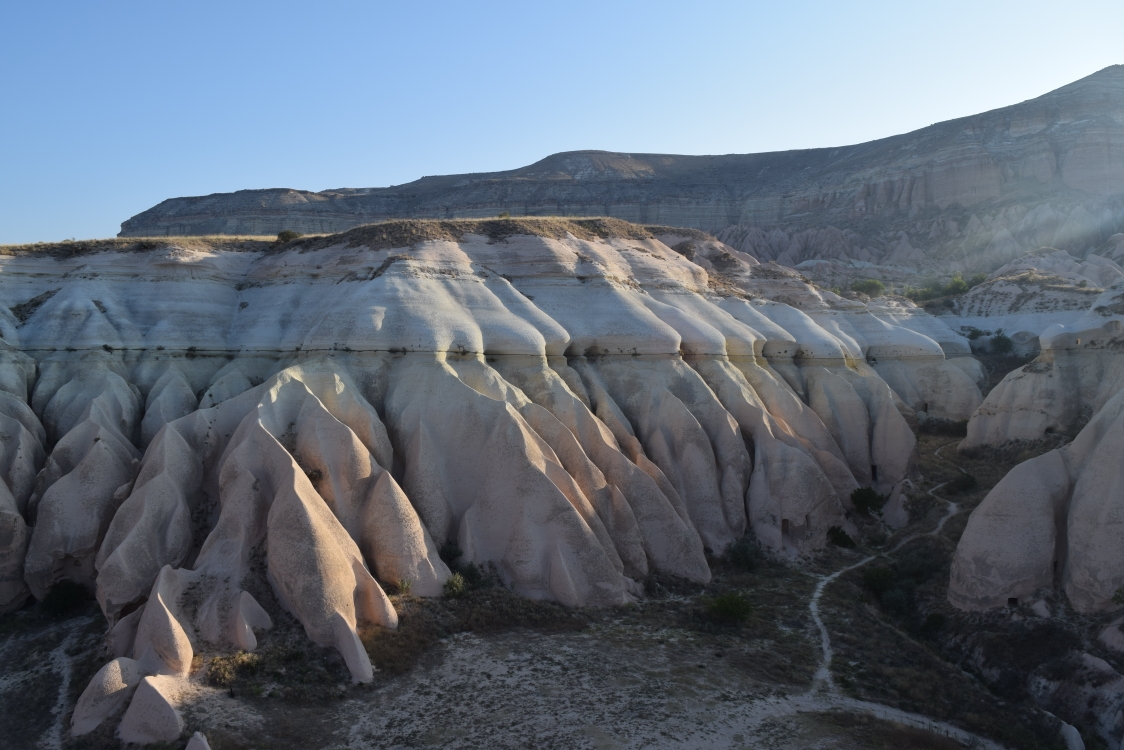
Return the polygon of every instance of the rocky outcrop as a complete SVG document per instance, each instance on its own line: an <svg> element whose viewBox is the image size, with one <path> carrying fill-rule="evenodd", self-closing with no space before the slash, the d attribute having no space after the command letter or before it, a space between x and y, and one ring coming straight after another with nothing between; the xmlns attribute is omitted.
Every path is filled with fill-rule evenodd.
<svg viewBox="0 0 1124 750"><path fill-rule="evenodd" d="M121 237L222 234L271 235L286 229L306 233L338 232L371 221L393 218L470 218L500 215L607 216L643 223L696 228L715 233L727 246L761 260L805 268L821 280L848 266L850 274L887 278L908 269L989 271L1026 252L1048 245L1085 257L1091 249L1110 257L1122 246L1111 239L1124 231L1124 66L1113 66L1035 99L973 116L936 124L911 133L853 146L746 155L692 156L614 153L591 151L556 154L524 168L504 172L428 177L398 187L330 190L318 193L289 189L259 190L168 200L122 223Z"/></svg>
<svg viewBox="0 0 1124 750"><path fill-rule="evenodd" d="M1030 597L1043 588L1061 587L1077 611L1090 612L1116 606L1112 598L1124 587L1124 560L1119 553L1120 523L1119 512L1124 410L1124 283L1119 282L1098 294L1089 309L1073 323L1049 325L1040 335L1041 354L1032 362L1010 373L987 397L971 419L961 451L1016 441L1035 441L1050 433L1077 436L1064 446L1016 466L973 512L956 551L948 597L954 605L967 609L987 609ZM1098 265L1094 271L1115 275L1115 268Z"/></svg>
<svg viewBox="0 0 1124 750"><path fill-rule="evenodd" d="M5 454L9 534L2 549L8 607L68 580L92 588L106 616L114 658L89 685L75 712L74 732L87 732L122 711L121 739L146 743L180 736L182 678L200 649L253 649L279 607L294 615L311 642L337 649L356 681L370 681L373 669L357 633L364 624L395 628L398 618L387 587L438 596L451 574L437 551L450 542L520 595L582 606L626 604L651 572L707 582L708 559L748 533L780 554L797 555L821 547L833 525L846 528L850 492L865 484L893 494L914 470L915 442L907 421L918 413L965 420L981 402L967 341L906 302L869 306L815 289L789 269L761 263L695 231L645 229L612 220L387 223L282 246L265 242L90 243L68 247L36 246L0 258L0 290L14 311L5 318L0 384L13 427Z"/></svg>

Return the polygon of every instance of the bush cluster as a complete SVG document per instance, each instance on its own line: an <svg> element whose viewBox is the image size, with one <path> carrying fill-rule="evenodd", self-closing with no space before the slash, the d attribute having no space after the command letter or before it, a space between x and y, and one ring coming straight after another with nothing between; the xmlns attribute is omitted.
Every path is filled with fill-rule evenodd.
<svg viewBox="0 0 1124 750"><path fill-rule="evenodd" d="M283 230L277 234L277 244L284 244L303 237L303 234L290 230Z"/></svg>
<svg viewBox="0 0 1124 750"><path fill-rule="evenodd" d="M902 294L915 302L922 302L942 297L964 294L972 288L986 281L987 275L982 273L976 274L966 280L957 272L947 283L943 284L936 281L930 282L921 288L906 286Z"/></svg>
<svg viewBox="0 0 1124 750"><path fill-rule="evenodd" d="M858 488L852 492L851 497L852 504L856 510L867 515L874 514L880 514L882 508L888 499L886 496L879 493L870 486Z"/></svg>
<svg viewBox="0 0 1124 750"><path fill-rule="evenodd" d="M852 283L851 288L852 291L864 294L870 297L879 297L884 293L886 288L882 281L875 279L862 279Z"/></svg>
<svg viewBox="0 0 1124 750"><path fill-rule="evenodd" d="M1013 348L1013 341L1004 332L1002 328L998 329L993 333L988 330L983 330L973 326L961 328L965 336L971 341L975 341L984 336L991 336L990 348L990 352L994 354L1009 354Z"/></svg>
<svg viewBox="0 0 1124 750"><path fill-rule="evenodd" d="M446 582L444 586L444 595L452 597L460 596L471 590L493 587L499 583L498 577L493 569L479 566L472 562L466 562L462 561L463 553L455 541L448 541L439 549L439 556L453 574Z"/></svg>
<svg viewBox="0 0 1124 750"><path fill-rule="evenodd" d="M991 352L994 354L1007 354L1011 352L1013 348L1013 341L1000 328L991 339Z"/></svg>
<svg viewBox="0 0 1124 750"><path fill-rule="evenodd" d="M895 563L872 566L862 570L863 586L874 596L885 611L906 621L912 631L928 636L934 635L943 626L943 619L938 615L920 619L918 615L915 598L916 589L942 571L946 562L936 550L921 546L904 553Z"/></svg>

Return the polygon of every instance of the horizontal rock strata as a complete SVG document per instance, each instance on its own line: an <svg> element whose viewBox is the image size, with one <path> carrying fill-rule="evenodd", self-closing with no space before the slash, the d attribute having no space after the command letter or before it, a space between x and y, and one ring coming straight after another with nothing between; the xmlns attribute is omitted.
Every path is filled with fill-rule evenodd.
<svg viewBox="0 0 1124 750"><path fill-rule="evenodd" d="M479 218L507 212L515 216L607 216L635 222L697 228L717 234L728 246L762 260L796 267L828 286L837 285L833 279L862 276L909 282L916 269L989 271L1027 252L1049 245L1084 257L1092 249L1109 258L1121 251L1124 234L1124 66L1116 65L1029 101L865 144L774 153L694 156L583 151L557 154L520 169L502 172L427 177L398 187L310 191L274 189L169 199L122 223L122 237L228 234L274 235L283 229L309 233L339 232L372 221L398 218Z"/></svg>

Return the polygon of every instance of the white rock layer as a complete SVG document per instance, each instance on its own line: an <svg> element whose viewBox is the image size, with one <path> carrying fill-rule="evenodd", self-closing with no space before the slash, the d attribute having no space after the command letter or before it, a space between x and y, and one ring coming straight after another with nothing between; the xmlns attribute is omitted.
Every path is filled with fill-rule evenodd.
<svg viewBox="0 0 1124 750"><path fill-rule="evenodd" d="M119 728L125 741L166 741L182 732L178 686L200 648L253 649L272 619L249 591L261 558L273 598L301 622L311 642L338 649L356 681L370 680L373 669L357 634L364 623L394 628L398 617L382 586L408 583L415 595L439 595L450 574L437 549L454 541L470 563L492 566L505 584L522 595L578 606L625 604L653 570L705 583L707 549L716 555L748 532L768 547L797 554L823 545L829 527L845 526L850 493L861 484L894 493L914 468L915 441L906 421L918 410L942 419L965 420L979 403L978 371L964 339L912 307L866 307L820 291L710 240L683 254L633 228L605 238L581 230L538 236L531 232L496 239L472 233L389 248L364 230L274 252L222 252L199 242L64 258L33 254L0 257L0 292L15 311L0 321L0 417L8 427L0 444L0 607L12 607L66 579L93 588L112 628L109 641L117 657L83 695L74 732L90 731L132 699Z"/></svg>

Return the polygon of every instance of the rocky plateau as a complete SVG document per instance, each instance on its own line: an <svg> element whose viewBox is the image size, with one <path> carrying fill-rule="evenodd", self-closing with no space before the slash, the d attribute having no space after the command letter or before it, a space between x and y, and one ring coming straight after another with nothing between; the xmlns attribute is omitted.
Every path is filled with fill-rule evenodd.
<svg viewBox="0 0 1124 750"><path fill-rule="evenodd" d="M698 228L759 259L797 268L819 282L864 277L901 281L921 273L989 272L1029 251L1052 246L1083 258L1091 251L1119 261L1124 245L1124 66L1116 65L1032 100L980 114L940 123L913 132L857 145L770 153L693 156L586 151L555 154L529 166L505 172L426 177L395 187L311 191L274 189L169 199L123 222L121 237L228 234L328 233L391 218L483 218L507 212L514 216L607 216L634 222Z"/></svg>

